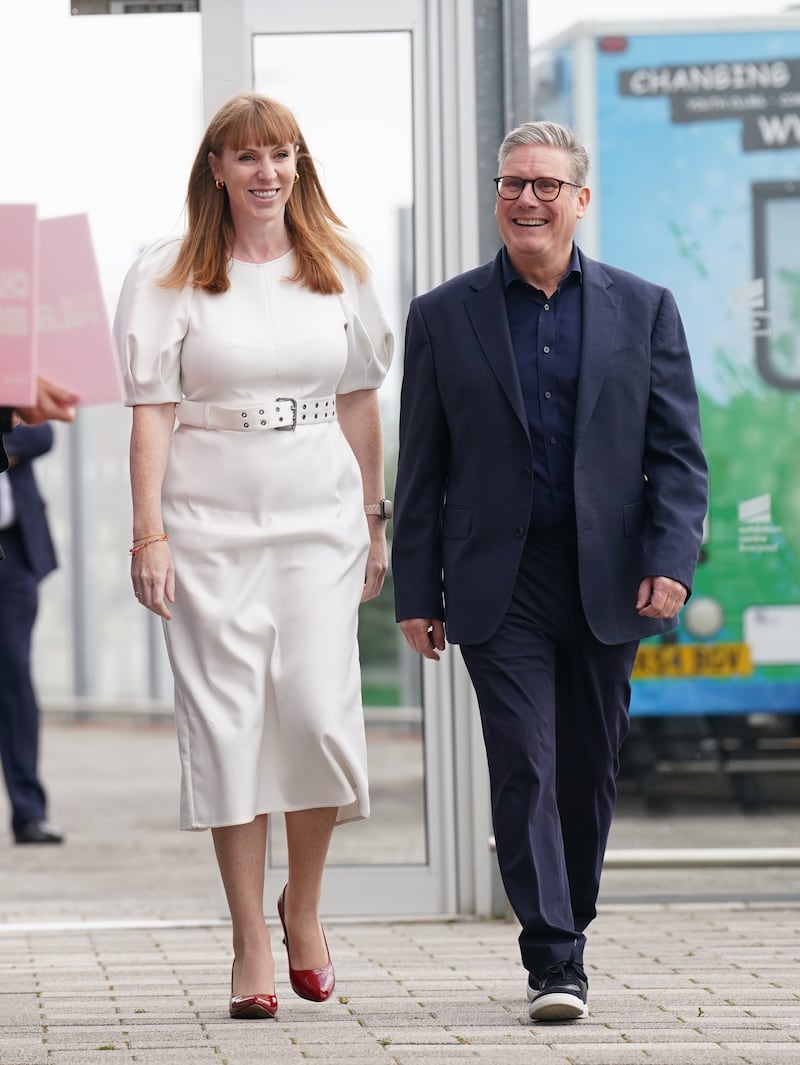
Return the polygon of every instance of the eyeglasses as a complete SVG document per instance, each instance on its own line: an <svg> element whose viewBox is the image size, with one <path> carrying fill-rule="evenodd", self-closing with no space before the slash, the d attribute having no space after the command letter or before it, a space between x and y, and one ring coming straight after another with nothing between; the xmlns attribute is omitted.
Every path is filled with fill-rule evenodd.
<svg viewBox="0 0 800 1065"><path fill-rule="evenodd" d="M497 195L506 200L515 200L519 198L528 184L530 184L534 194L540 201L549 202L557 199L563 185L581 189L583 186L553 178L541 177L533 179L523 179L519 177L501 176L493 179L497 189Z"/></svg>

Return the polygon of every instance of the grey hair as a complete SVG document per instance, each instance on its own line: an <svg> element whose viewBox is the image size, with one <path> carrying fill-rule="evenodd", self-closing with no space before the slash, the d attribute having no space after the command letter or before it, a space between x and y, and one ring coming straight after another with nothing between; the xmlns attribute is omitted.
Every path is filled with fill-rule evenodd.
<svg viewBox="0 0 800 1065"><path fill-rule="evenodd" d="M569 166L570 176L575 184L584 186L588 173L590 160L586 149L578 140L574 130L554 122L546 121L526 122L507 133L500 147L498 155L499 173L502 174L508 156L515 148L526 145L538 145L563 149L569 153Z"/></svg>

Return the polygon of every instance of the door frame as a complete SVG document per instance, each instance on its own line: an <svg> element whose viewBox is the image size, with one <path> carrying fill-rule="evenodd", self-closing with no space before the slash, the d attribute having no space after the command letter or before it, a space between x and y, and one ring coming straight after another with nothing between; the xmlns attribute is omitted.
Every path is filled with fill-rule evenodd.
<svg viewBox="0 0 800 1065"><path fill-rule="evenodd" d="M278 5L270 0L203 0L202 19L204 104L207 121L222 102L238 91L251 91L254 85L253 40L257 34L400 31L411 33L414 171L414 289L419 293L478 263L475 95L474 0L398 0L386 5L370 0L296 0L290 5ZM458 648L449 648L441 663L423 662L425 809L428 859L425 865L389 865L327 866L323 913L334 916L412 916L492 912L495 893L489 840L488 783L474 702ZM279 893L286 870L268 867L266 903Z"/></svg>

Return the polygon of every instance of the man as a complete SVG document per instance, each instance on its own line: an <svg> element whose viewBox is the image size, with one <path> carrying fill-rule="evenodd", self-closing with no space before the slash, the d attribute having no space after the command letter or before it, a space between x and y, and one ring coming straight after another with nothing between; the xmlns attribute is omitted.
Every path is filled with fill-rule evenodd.
<svg viewBox="0 0 800 1065"><path fill-rule="evenodd" d="M702 536L708 485L691 362L680 318L670 291L587 257L572 241L577 223L589 205L588 156L570 129L536 121L509 132L500 148L496 216L503 247L493 262L461 275L412 301L407 324L393 546L396 616L411 648L436 661L447 640L460 646L479 703L490 776L493 821L499 864L507 894L522 927L519 939L532 1020L570 1020L586 1015L585 929L594 917L601 869L615 802L619 750L628 728L630 675L640 638L671 630L690 590Z"/></svg>
<svg viewBox="0 0 800 1065"><path fill-rule="evenodd" d="M10 408L4 408L0 407L0 473L4 472L8 467L8 459L3 444L3 435L11 430L13 426L13 417L14 411Z"/></svg>
<svg viewBox="0 0 800 1065"><path fill-rule="evenodd" d="M30 661L32 633L37 610L39 581L56 567L56 560L43 502L35 481L33 460L51 449L53 441L53 430L49 423L33 427L19 426L6 439L11 468L0 476L0 532L6 555L0 569L0 757L12 811L12 830L17 844L61 843L62 835L47 822L46 796L37 771L40 715L31 676Z"/></svg>
<svg viewBox="0 0 800 1065"><path fill-rule="evenodd" d="M0 474L8 469L9 463L4 445L3 436L10 431L18 421L34 425L53 419L70 422L74 420L75 414L74 404L79 400L77 395L54 384L44 378L38 377L36 402L34 406L14 409L0 406ZM0 561L5 557L0 545Z"/></svg>

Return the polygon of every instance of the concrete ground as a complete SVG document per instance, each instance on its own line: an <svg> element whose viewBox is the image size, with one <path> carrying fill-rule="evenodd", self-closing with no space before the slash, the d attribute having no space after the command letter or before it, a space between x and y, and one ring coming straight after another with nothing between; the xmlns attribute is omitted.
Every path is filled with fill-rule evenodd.
<svg viewBox="0 0 800 1065"><path fill-rule="evenodd" d="M577 1023L532 1024L528 1019L514 924L505 920L331 921L325 926L337 973L337 990L326 1005L309 1004L291 994L274 914L268 914L278 966L279 1015L275 1021L231 1021L226 1014L231 955L229 926L220 916L220 892L208 834L179 833L175 828L178 768L171 728L90 723L45 725L42 771L50 791L54 818L69 834L64 847L18 847L0 833L0 1065L169 1065L300 1065L304 1063L413 1065L464 1062L492 1065L693 1065L776 1065L800 1062L800 870L795 867L644 870L609 864L587 954L591 1016ZM623 799L610 851L646 846L729 846L735 841L780 847L797 845L800 814L792 804L745 817L729 807L679 805L669 816L651 817L632 801Z"/></svg>

